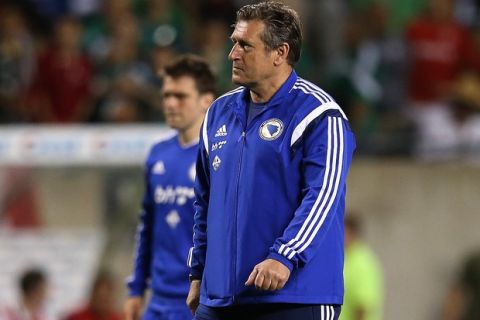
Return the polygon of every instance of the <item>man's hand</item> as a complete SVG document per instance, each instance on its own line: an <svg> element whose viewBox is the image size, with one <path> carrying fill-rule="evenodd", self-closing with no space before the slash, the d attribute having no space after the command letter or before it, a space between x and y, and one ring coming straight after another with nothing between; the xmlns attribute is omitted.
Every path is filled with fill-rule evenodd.
<svg viewBox="0 0 480 320"><path fill-rule="evenodd" d="M195 315L196 310L199 304L201 280L195 280L191 281L189 292L187 298L186 303L188 307L192 313L192 315Z"/></svg>
<svg viewBox="0 0 480 320"><path fill-rule="evenodd" d="M133 297L129 297L126 302L124 308L125 316L126 320L140 320L143 310L143 297L137 296Z"/></svg>
<svg viewBox="0 0 480 320"><path fill-rule="evenodd" d="M257 289L262 290L268 290L273 291L282 289L288 280L290 275L290 271L285 265L278 261L273 259L267 259L262 262L256 265L254 268L245 284L247 286L255 285Z"/></svg>

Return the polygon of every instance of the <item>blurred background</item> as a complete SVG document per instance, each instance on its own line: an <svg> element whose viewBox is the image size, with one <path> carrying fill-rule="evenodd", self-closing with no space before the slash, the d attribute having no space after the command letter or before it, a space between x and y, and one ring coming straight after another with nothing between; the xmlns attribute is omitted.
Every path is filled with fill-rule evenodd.
<svg viewBox="0 0 480 320"><path fill-rule="evenodd" d="M48 285L46 296L48 313L52 319L61 319L89 300L96 290L99 276L108 271L108 285L96 299L118 311L125 296L124 281L131 269L134 237L143 185L143 162L150 144L173 133L164 125L160 95L162 67L178 54L192 52L204 56L213 65L218 77L218 95L232 88L230 66L227 58L236 8L256 1L236 0L2 0L0 4L0 307L15 304L19 295L19 278L31 269L43 271ZM383 319L461 319L455 316L469 298L479 305L480 279L480 89L480 0L283 0L299 12L303 22L304 42L301 60L296 68L299 75L316 83L330 93L344 109L357 135L358 148L349 179L348 208L362 220L363 239L375 252L384 275Z"/></svg>

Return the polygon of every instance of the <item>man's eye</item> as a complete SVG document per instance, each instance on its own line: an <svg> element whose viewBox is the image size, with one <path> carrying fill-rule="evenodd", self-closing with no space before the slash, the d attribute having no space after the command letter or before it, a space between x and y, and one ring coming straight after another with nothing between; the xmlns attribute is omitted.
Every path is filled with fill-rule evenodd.
<svg viewBox="0 0 480 320"><path fill-rule="evenodd" d="M248 44L244 43L242 43L241 46L242 49L247 51L253 48L252 47L252 46Z"/></svg>
<svg viewBox="0 0 480 320"><path fill-rule="evenodd" d="M183 99L187 98L186 97L186 94L182 94L178 93L179 94L171 93L165 93L163 96L164 100L165 99L172 97L180 100Z"/></svg>

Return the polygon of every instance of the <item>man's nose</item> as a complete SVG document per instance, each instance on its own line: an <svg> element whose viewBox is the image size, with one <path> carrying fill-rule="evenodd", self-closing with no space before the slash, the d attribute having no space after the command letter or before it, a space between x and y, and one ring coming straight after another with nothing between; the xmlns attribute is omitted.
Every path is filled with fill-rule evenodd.
<svg viewBox="0 0 480 320"><path fill-rule="evenodd" d="M238 44L234 44L228 56L229 60L233 61L239 58L239 53L237 49L238 49Z"/></svg>
<svg viewBox="0 0 480 320"><path fill-rule="evenodd" d="M166 108L175 108L178 104L178 99L172 96L168 96L170 97L165 97L163 102L164 102L165 109Z"/></svg>

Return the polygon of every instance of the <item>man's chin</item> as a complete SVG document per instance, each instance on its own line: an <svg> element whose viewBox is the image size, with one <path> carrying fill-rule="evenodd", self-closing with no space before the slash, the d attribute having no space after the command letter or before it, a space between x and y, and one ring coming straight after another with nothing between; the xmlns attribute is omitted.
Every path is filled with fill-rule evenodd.
<svg viewBox="0 0 480 320"><path fill-rule="evenodd" d="M232 83L236 84L234 85L245 86L246 84L246 82L239 77L236 77L234 74L232 77Z"/></svg>
<svg viewBox="0 0 480 320"><path fill-rule="evenodd" d="M177 129L179 126L178 122L174 120L165 119L167 120L165 121L168 127L172 128L173 129Z"/></svg>

